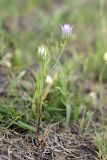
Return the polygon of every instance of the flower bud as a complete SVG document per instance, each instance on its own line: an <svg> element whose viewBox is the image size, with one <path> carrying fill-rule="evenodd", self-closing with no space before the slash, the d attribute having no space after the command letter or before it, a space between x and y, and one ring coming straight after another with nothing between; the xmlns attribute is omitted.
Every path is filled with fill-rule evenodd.
<svg viewBox="0 0 107 160"><path fill-rule="evenodd" d="M46 83L48 84L52 84L53 82L53 80L51 76L47 75L46 79L45 80Z"/></svg>
<svg viewBox="0 0 107 160"><path fill-rule="evenodd" d="M44 46L38 46L38 56L41 60L42 59L46 58L47 54L47 48Z"/></svg>

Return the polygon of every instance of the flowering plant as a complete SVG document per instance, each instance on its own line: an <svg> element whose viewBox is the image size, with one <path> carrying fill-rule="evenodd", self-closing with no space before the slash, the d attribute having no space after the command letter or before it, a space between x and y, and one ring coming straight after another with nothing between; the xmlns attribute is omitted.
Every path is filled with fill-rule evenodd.
<svg viewBox="0 0 107 160"><path fill-rule="evenodd" d="M34 116L36 112L37 120L37 132L36 130L37 135L39 134L41 119L43 112L43 107L42 109L43 103L43 94L44 84L47 83L50 87L53 83L53 78L49 75L48 75L49 62L50 60L48 54L48 48L44 45L40 45L42 46L38 46L37 55L39 62L39 70L36 76L36 86L32 102L32 109ZM63 24L65 25L61 25L62 37L63 37L62 41L66 39L67 40L69 40L70 39L73 27L68 24ZM56 62L53 67L57 67L56 66L59 61L59 60L63 53L65 47L67 43L67 41L64 41L63 45L60 46L62 46L61 53L60 53L58 58L57 58Z"/></svg>

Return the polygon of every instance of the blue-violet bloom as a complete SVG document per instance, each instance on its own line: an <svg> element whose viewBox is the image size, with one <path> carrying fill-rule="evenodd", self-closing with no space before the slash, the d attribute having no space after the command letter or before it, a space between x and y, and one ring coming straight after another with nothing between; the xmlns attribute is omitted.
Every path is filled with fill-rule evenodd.
<svg viewBox="0 0 107 160"><path fill-rule="evenodd" d="M61 24L62 35L63 33L63 38L70 38L72 32L73 26L72 26L69 24L63 24L62 26Z"/></svg>

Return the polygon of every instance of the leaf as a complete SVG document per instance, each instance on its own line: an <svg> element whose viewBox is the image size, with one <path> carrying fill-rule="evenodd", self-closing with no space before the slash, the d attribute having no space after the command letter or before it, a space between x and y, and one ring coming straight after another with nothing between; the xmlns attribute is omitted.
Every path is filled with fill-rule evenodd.
<svg viewBox="0 0 107 160"><path fill-rule="evenodd" d="M19 122L15 122L15 124L21 127L21 128L29 130L35 132L35 127L32 126L28 124L21 121L17 121Z"/></svg>

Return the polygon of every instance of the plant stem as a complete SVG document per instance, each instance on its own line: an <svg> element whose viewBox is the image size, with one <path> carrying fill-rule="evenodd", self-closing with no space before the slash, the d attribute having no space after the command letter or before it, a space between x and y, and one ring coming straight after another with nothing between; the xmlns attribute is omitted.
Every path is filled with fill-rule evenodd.
<svg viewBox="0 0 107 160"><path fill-rule="evenodd" d="M60 53L59 57L58 57L56 62L52 68L53 70L55 68L59 61L63 53L67 43L65 42L67 41L65 41L62 47L61 53Z"/></svg>
<svg viewBox="0 0 107 160"><path fill-rule="evenodd" d="M103 75L105 67L105 65L102 69L102 70L99 77L100 89L100 98L99 111L100 109L102 124L104 120L103 104Z"/></svg>

